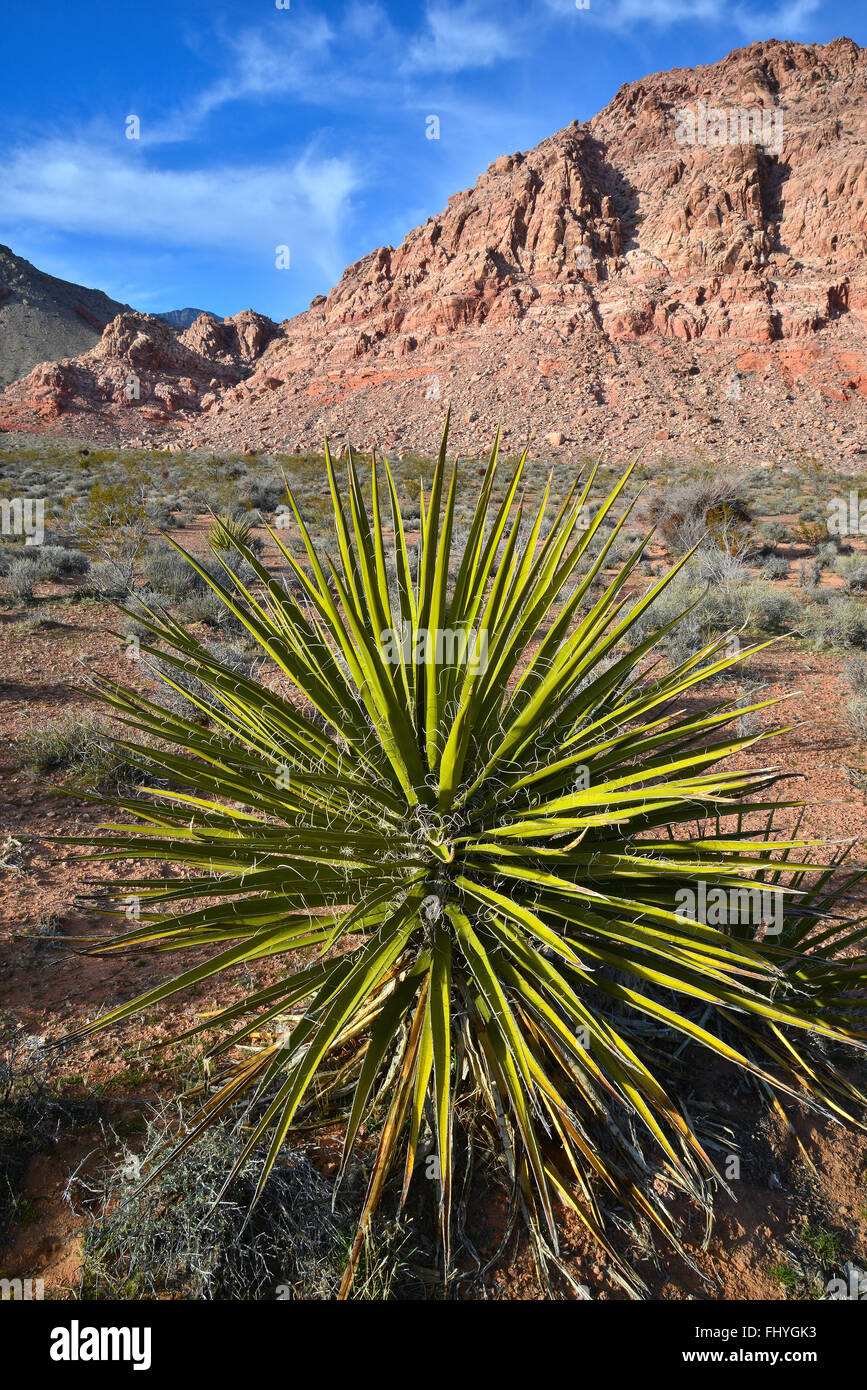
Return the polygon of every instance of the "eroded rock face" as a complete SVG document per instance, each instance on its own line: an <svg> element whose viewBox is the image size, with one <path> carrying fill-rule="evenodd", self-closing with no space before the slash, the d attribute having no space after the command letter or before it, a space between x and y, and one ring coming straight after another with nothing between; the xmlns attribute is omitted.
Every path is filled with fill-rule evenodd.
<svg viewBox="0 0 867 1390"><path fill-rule="evenodd" d="M0 423L6 428L27 428L31 414L48 421L75 416L75 429L87 431L89 425L125 437L140 430L139 411L149 423L188 422L202 411L204 401L239 382L279 329L271 320L248 310L222 322L204 313L180 335L161 318L131 312L120 314L105 327L98 345L79 358L39 365L0 401Z"/></svg>
<svg viewBox="0 0 867 1390"><path fill-rule="evenodd" d="M200 356L212 361L234 366L240 363L250 363L256 360L279 330L273 321L251 310L245 310L232 318L220 322L208 314L201 314L181 335L179 341Z"/></svg>
<svg viewBox="0 0 867 1390"><path fill-rule="evenodd" d="M501 419L517 444L532 432L554 449L585 449L612 434L625 445L666 438L736 447L739 439L777 456L782 417L825 458L858 447L867 364L867 52L846 38L823 46L771 41L737 50L715 65L656 74L621 88L606 108L587 125L572 124L528 152L504 155L397 247L380 247L349 267L331 292L279 327L248 310L223 324L204 314L179 336L152 319L126 313L113 320L95 350L63 366L75 380L55 396L58 412L103 410L132 369L172 423L195 421L195 436L210 445L292 448L319 442L323 423L337 437L426 448L434 441L447 397L455 399L455 443L475 449ZM0 425L21 418L46 387L30 377L0 396ZM105 422L106 429L134 429L127 402Z"/></svg>

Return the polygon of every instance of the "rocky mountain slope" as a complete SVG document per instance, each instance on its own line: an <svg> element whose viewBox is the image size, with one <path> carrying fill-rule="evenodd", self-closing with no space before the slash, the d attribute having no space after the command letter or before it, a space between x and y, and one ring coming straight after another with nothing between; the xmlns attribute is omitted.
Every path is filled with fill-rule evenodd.
<svg viewBox="0 0 867 1390"><path fill-rule="evenodd" d="M220 325L201 317L167 348L158 321L129 314L108 327L99 346L74 361L38 370L0 395L0 426L195 445L283 449L314 444L325 426L336 440L425 450L436 439L446 399L453 400L456 445L477 450L501 420L511 449L533 437L555 456L651 443L687 457L745 457L771 462L797 451L828 462L867 447L867 51L843 37L823 46L774 41L753 44L710 66L660 73L622 87L605 109L584 126L575 122L525 154L503 155L468 189L394 248L381 247L348 268L332 292L278 327L250 313ZM119 382L139 361L142 395L131 403L118 396Z"/></svg>
<svg viewBox="0 0 867 1390"><path fill-rule="evenodd" d="M57 358L72 357L84 352L96 344L109 321L129 308L98 290L85 288L43 273L5 246L0 246L0 387L23 376L46 357Z"/></svg>

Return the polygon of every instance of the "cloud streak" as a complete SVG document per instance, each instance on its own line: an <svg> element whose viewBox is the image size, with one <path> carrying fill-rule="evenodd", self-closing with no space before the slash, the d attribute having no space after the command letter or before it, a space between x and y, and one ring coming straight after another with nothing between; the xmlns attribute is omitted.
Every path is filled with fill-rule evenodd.
<svg viewBox="0 0 867 1390"><path fill-rule="evenodd" d="M496 63L516 56L519 51L515 36L499 22L483 14L474 4L466 3L454 6L438 4L430 7L426 15L426 32L412 44L402 67L402 72L432 72L450 74L473 68L489 67Z"/></svg>
<svg viewBox="0 0 867 1390"><path fill-rule="evenodd" d="M136 244L239 251L273 261L276 244L308 248L308 257L332 279L343 269L340 232L352 194L360 183L350 159L316 156L312 150L284 163L175 170L157 167L142 149L123 157L86 142L49 141L0 157L0 171L6 223L23 228L36 227L129 241L132 258Z"/></svg>
<svg viewBox="0 0 867 1390"><path fill-rule="evenodd" d="M317 16L303 27L290 29L287 35L250 29L225 38L223 46L229 60L226 72L161 122L143 128L143 143L150 145L182 142L193 138L209 118L227 105L245 102L272 100L293 96L312 102L321 102L326 96L322 73L332 64L335 32L326 19Z"/></svg>
<svg viewBox="0 0 867 1390"><path fill-rule="evenodd" d="M580 12L579 18L609 29L630 31L637 36L643 27L649 26L662 30L677 24L689 23L728 29L742 39L750 40L762 38L804 38L809 36L810 21L821 8L821 0L786 0L771 9L756 8L743 4L732 5L730 0L590 0L589 8ZM575 0L545 0L548 10L562 17L575 16L577 11Z"/></svg>

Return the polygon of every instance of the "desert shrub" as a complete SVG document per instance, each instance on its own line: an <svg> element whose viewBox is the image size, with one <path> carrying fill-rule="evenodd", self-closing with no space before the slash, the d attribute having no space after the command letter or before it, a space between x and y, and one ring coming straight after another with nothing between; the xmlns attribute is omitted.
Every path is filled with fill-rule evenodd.
<svg viewBox="0 0 867 1390"><path fill-rule="evenodd" d="M851 693L846 707L850 720L860 738L867 738L867 658L857 657L846 662L843 669L843 677Z"/></svg>
<svg viewBox="0 0 867 1390"><path fill-rule="evenodd" d="M91 562L89 557L81 550L70 547L52 547L55 568L54 572L57 577L84 575L88 573Z"/></svg>
<svg viewBox="0 0 867 1390"><path fill-rule="evenodd" d="M772 519L761 522L761 535L766 542L772 545L784 543L791 538L791 530L788 525L776 519Z"/></svg>
<svg viewBox="0 0 867 1390"><path fill-rule="evenodd" d="M797 627L801 619L803 610L802 605L789 593L759 581L746 586L742 594L744 622L760 631L773 633L791 630Z"/></svg>
<svg viewBox="0 0 867 1390"><path fill-rule="evenodd" d="M42 911L38 914L37 919L31 929L31 935L40 939L55 939L61 935L62 918L58 913Z"/></svg>
<svg viewBox="0 0 867 1390"><path fill-rule="evenodd" d="M142 772L111 736L107 722L95 716L76 713L34 729L22 736L18 744L20 759L24 765L40 773L63 773L68 775L73 783L86 790L108 787L121 788L142 780Z"/></svg>
<svg viewBox="0 0 867 1390"><path fill-rule="evenodd" d="M96 480L88 490L86 506L80 520L83 526L96 530L113 530L138 525L149 520L148 503L144 488L140 481L132 478L113 481Z"/></svg>
<svg viewBox="0 0 867 1390"><path fill-rule="evenodd" d="M832 541L819 547L816 553L815 559L816 563L820 565L823 570L833 568L836 566L840 553L837 543Z"/></svg>
<svg viewBox="0 0 867 1390"><path fill-rule="evenodd" d="M285 498L286 488L281 478L258 479L254 478L247 481L244 488L244 498L251 508L257 509L262 513L272 513Z"/></svg>
<svg viewBox="0 0 867 1390"><path fill-rule="evenodd" d="M321 1300L334 1298L339 1290L352 1237L353 1208L360 1202L357 1179L339 1191L301 1152L291 1151L270 1174L252 1213L251 1204L267 1148L259 1144L224 1192L225 1178L242 1146L237 1131L225 1119L140 1193L130 1197L138 1173L156 1166L181 1128L184 1116L164 1113L149 1121L140 1153L124 1152L119 1162L110 1165L86 1194L101 1214L86 1230L83 1255L83 1294L90 1298L156 1298L172 1295L198 1300ZM418 1296L421 1285L405 1257L406 1239L399 1227L378 1232L376 1268L369 1271L370 1297L383 1298Z"/></svg>
<svg viewBox="0 0 867 1390"><path fill-rule="evenodd" d="M110 560L97 560L92 563L88 575L88 587L93 593L102 598L112 599L125 597L128 592L127 582L124 572L118 568L116 564Z"/></svg>
<svg viewBox="0 0 867 1390"><path fill-rule="evenodd" d="M770 581L788 579L790 564L786 558L770 555L763 560L761 566L763 575Z"/></svg>
<svg viewBox="0 0 867 1390"><path fill-rule="evenodd" d="M190 566L178 552L164 542L148 547L141 563L141 571L150 591L176 599L181 599L190 593L191 589L201 590L205 589L205 582Z"/></svg>
<svg viewBox="0 0 867 1390"><path fill-rule="evenodd" d="M151 526L162 531L170 530L174 524L174 513L172 508L165 499L153 499L148 506L148 520Z"/></svg>
<svg viewBox="0 0 867 1390"><path fill-rule="evenodd" d="M87 555L79 550L56 545L45 545L38 547L23 547L21 558L37 566L42 577L53 580L74 575L82 575L87 573L90 567L90 561Z"/></svg>
<svg viewBox="0 0 867 1390"><path fill-rule="evenodd" d="M215 592L208 587L200 591L192 591L178 606L178 614L187 621L193 623L203 622L214 628L230 628L236 625L231 614Z"/></svg>
<svg viewBox="0 0 867 1390"><path fill-rule="evenodd" d="M743 690L736 703L736 708L742 708L745 712L738 717L737 726L738 733L742 736L750 736L759 732L763 726L763 716L765 711L757 710L751 707L760 702L758 698L764 694L766 687L764 682L746 681Z"/></svg>
<svg viewBox="0 0 867 1390"><path fill-rule="evenodd" d="M749 572L746 555L743 551L732 551L711 541L701 545L694 555L692 562L693 571L705 582L729 591L749 581Z"/></svg>
<svg viewBox="0 0 867 1390"><path fill-rule="evenodd" d="M867 738L867 692L853 696L847 703L847 713L858 735L862 738Z"/></svg>
<svg viewBox="0 0 867 1390"><path fill-rule="evenodd" d="M867 556L859 554L838 557L835 566L835 571L844 581L844 587L847 593L852 594L867 592Z"/></svg>
<svg viewBox="0 0 867 1390"><path fill-rule="evenodd" d="M33 598L35 587L44 577L41 566L31 559L20 558L13 561L9 568L7 578L10 595L16 600L27 603Z"/></svg>
<svg viewBox="0 0 867 1390"><path fill-rule="evenodd" d="M741 474L720 470L703 474L697 478L652 492L645 506L645 512L675 553L684 553L699 544L706 535L719 547L733 553L749 553L755 549L755 536L749 502L750 491L747 478Z"/></svg>
<svg viewBox="0 0 867 1390"><path fill-rule="evenodd" d="M100 562L113 564L122 578L123 591L132 592L136 567L154 524L153 515L141 477L133 476L93 482L85 499L71 507L68 516L68 524L72 534L86 550Z"/></svg>
<svg viewBox="0 0 867 1390"><path fill-rule="evenodd" d="M821 582L822 570L820 565L815 560L805 559L799 563L797 570L798 581L801 588L812 589L818 586Z"/></svg>
<svg viewBox="0 0 867 1390"><path fill-rule="evenodd" d="M803 516L794 529L795 539L800 543L815 548L826 544L830 537L827 521L823 519L809 519Z"/></svg>
<svg viewBox="0 0 867 1390"><path fill-rule="evenodd" d="M156 623L160 645L223 706L218 727L198 728L105 679L101 698L144 738L164 741L148 755L167 783L144 808L131 797L116 800L134 824L114 823L85 838L102 852L160 864L141 923L112 943L205 952L208 960L81 1027L75 1037L114 1025L224 971L269 959L268 989L243 975L229 1003L203 1010L189 1037L208 1038L216 1063L207 1095L188 1123L197 1134L227 1106L246 1100L244 1140L227 1176L230 1181L267 1145L253 1196L262 1194L290 1132L340 1119L347 1126L340 1172L348 1177L361 1124L373 1126L379 1140L340 1292L346 1297L390 1174L402 1168L414 1193L425 1170L436 1177L445 1271L451 1269L453 1138L470 1122L505 1154L540 1260L557 1245L556 1206L573 1207L628 1290L642 1292L640 1276L608 1235L652 1225L679 1249L688 1209L709 1213L719 1177L708 1152L721 1122L692 1103L697 1063L680 1057L690 1043L756 1077L762 1094L790 1088L825 1114L863 1112L864 1098L834 1059L864 1037L867 967L858 927L833 906L853 881L803 869L796 856L817 851L797 839L775 849L773 771L729 725L751 713L742 706L702 713L703 684L752 654L748 647L726 657L722 638L694 662L661 668L657 629L628 651L628 635L673 581L664 575L628 612L622 602L628 567L615 574L588 614L588 594L606 555L591 559L577 499L519 550L516 507L491 502L501 471L495 452L485 473L457 580L448 582L454 504L444 441L427 497L425 528L411 565L398 501L373 478L387 522L362 510L358 474L336 507L333 574L311 544L308 565L296 567L306 603L263 586L255 604L226 576L227 591L260 646L266 670L245 684L181 624ZM767 938L738 907L719 926L695 919L682 895L749 882L764 884L793 872L801 892L786 897L780 931ZM382 561L393 528L399 606L388 603ZM510 500L520 489L522 461L506 479ZM392 636L405 620L414 639L408 650ZM618 505L614 489L600 507L603 517ZM761 832L747 825L758 798Z"/></svg>
<svg viewBox="0 0 867 1390"><path fill-rule="evenodd" d="M660 639L660 645L674 666L686 660L706 645L715 635L742 627L747 615L747 596L753 587L745 582L738 582L729 589L703 581L697 576L697 567L691 566L658 593L648 608L637 618L628 635L628 644L635 646L646 641L653 632L674 624Z"/></svg>
<svg viewBox="0 0 867 1390"><path fill-rule="evenodd" d="M843 669L844 678L852 691L857 695L867 695L867 658L857 657L846 662Z"/></svg>
<svg viewBox="0 0 867 1390"><path fill-rule="evenodd" d="M837 597L831 599L823 611L817 614L815 634L823 645L860 647L867 647L867 606L861 599Z"/></svg>
<svg viewBox="0 0 867 1390"><path fill-rule="evenodd" d="M41 553L41 547L26 545L23 541L13 542L0 546L0 574L8 575L12 565L19 561L35 564Z"/></svg>
<svg viewBox="0 0 867 1390"><path fill-rule="evenodd" d="M10 567L17 559L21 558L22 547L14 545L4 545L0 544L0 576L4 576L8 574Z"/></svg>

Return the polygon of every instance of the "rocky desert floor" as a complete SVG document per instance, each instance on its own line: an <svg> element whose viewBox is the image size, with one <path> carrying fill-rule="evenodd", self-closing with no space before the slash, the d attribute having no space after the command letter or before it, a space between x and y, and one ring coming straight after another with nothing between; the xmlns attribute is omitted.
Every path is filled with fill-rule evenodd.
<svg viewBox="0 0 867 1390"><path fill-rule="evenodd" d="M105 820L105 813L81 798L82 780L60 755L51 769L44 731L86 725L94 716L87 682L94 671L122 683L154 685L129 655L129 628L100 557L121 531L138 545L133 586L155 592L173 580L159 531L205 554L211 508L245 505L268 562L279 558L263 522L275 520L284 467L310 507L324 517L321 459L164 455L6 437L2 461L22 490L52 498L46 544L85 554L81 573L62 573L67 562L50 555L30 589L21 579L22 547L10 537L0 590L0 884L0 1011L4 1068L0 1075L0 1276L43 1279L49 1298L129 1296L138 1286L121 1259L106 1265L98 1232L148 1140L147 1127L202 1070L195 1048L163 1049L158 1045L231 996L231 985L193 990L170 1010L154 1010L120 1029L58 1050L52 1046L77 1026L165 978L167 966L155 955L87 955L88 943L106 929L92 904L93 881L125 877L133 862L91 866L80 847L61 842ZM774 741L773 760L791 777L790 794L808 801L802 833L837 844L854 840L853 861L864 864L867 829L867 726L863 667L867 650L867 543L860 533L842 539L827 531L828 505L858 489L858 476L806 464L755 471L742 481L752 547L733 579L709 581L717 617L751 636L776 638L723 693L735 699L786 697L782 708L757 717L791 726ZM741 1159L741 1177L719 1196L713 1230L694 1222L688 1244L693 1269L659 1246L631 1251L654 1299L826 1298L828 1280L867 1264L867 1136L791 1105L772 1112L753 1086L690 1050L683 1056L696 1106L713 1106ZM468 1186L467 1213L479 1267L468 1259L457 1297L537 1300L544 1295L530 1246L509 1227L507 1199L481 1168ZM658 501L707 483L707 470L653 460L643 480L662 520L636 581L638 590L676 556L678 519ZM574 1298L576 1286L594 1299L625 1298L589 1239L567 1218L555 1295ZM406 1244L387 1253L388 1283L367 1296L439 1296L425 1266L424 1239L410 1228ZM338 1135L327 1128L296 1140L296 1147L325 1182L334 1169ZM203 602L197 610L176 586L172 593L198 631L227 640ZM394 464L401 484L415 483L429 465L409 455ZM153 1296L190 1297L181 1279ZM541 489L542 470L531 465L528 491ZM268 963L253 971L263 981L280 967ZM417 1274L424 1291L400 1295Z"/></svg>

